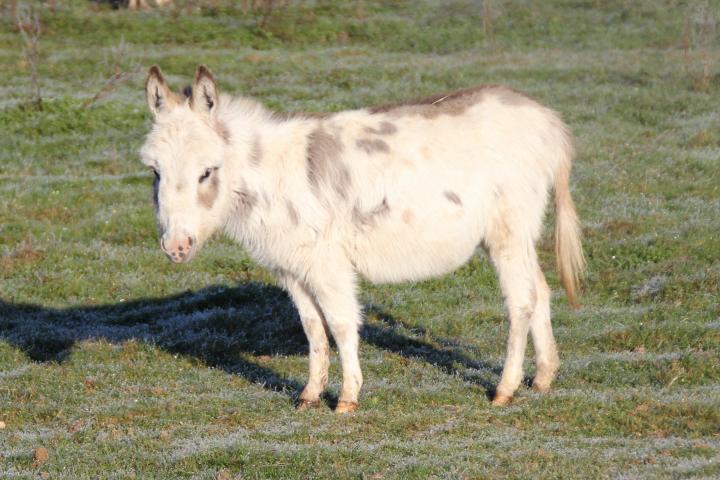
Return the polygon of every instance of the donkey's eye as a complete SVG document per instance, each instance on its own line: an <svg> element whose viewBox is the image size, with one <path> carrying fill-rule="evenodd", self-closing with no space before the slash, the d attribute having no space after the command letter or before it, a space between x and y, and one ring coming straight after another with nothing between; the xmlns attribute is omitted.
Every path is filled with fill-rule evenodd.
<svg viewBox="0 0 720 480"><path fill-rule="evenodd" d="M205 172L200 176L199 181L199 183L201 183L208 179L212 173L214 169L213 168L209 168L205 170Z"/></svg>

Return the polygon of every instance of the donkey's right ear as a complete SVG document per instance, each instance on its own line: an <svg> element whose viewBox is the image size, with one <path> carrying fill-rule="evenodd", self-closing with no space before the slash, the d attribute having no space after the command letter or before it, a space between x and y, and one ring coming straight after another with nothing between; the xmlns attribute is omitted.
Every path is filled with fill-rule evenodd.
<svg viewBox="0 0 720 480"><path fill-rule="evenodd" d="M178 103L173 92L168 87L158 65L155 65L150 68L145 84L146 99L150 110L156 118L161 113L166 112Z"/></svg>

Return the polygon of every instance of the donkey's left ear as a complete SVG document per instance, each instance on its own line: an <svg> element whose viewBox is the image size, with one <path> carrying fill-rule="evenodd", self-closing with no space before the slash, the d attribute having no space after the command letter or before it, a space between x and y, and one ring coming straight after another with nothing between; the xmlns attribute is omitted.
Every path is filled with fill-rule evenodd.
<svg viewBox="0 0 720 480"><path fill-rule="evenodd" d="M214 113L217 107L218 101L218 91L216 83L211 73L207 67L203 65L199 65L196 69L194 82L192 88L192 94L190 101L191 108L198 113Z"/></svg>

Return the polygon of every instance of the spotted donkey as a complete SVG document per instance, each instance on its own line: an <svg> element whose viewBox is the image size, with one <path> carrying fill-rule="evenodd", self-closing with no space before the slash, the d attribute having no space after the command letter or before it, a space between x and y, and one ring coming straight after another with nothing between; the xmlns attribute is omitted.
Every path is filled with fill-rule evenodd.
<svg viewBox="0 0 720 480"><path fill-rule="evenodd" d="M568 130L555 112L508 88L491 84L415 102L322 115L278 116L251 99L221 95L208 68L198 66L192 87L182 96L170 91L158 67L151 67L146 83L146 97L155 122L141 151L142 161L155 171L154 196L162 249L173 262L188 262L217 229L239 242L259 264L275 272L297 307L309 344L309 381L300 395L299 408L317 404L328 380L329 349L327 331L335 338L342 365L343 380L336 412L355 411L363 379L358 358L359 328L363 319L356 293L358 274L373 282L396 282L422 279L450 272L467 261L479 245L484 245L497 271L510 319L506 361L493 403L501 406L510 401L521 381L528 329L535 345L537 371L533 385L538 392L548 390L560 364L550 322L550 291L538 263L534 245L540 233L549 190L554 187L556 216L555 236L558 271L570 301L574 304L576 284L584 266L577 217L568 187L573 150Z"/></svg>

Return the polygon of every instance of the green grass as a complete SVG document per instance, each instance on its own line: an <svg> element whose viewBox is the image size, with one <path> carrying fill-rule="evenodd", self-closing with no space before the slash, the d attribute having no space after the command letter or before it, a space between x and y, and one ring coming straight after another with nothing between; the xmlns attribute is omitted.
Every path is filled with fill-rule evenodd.
<svg viewBox="0 0 720 480"><path fill-rule="evenodd" d="M0 411L0 478L181 478L576 478L718 478L720 474L720 140L717 126L720 101L720 9L715 1L490 1L490 24L484 27L481 2L360 2L324 1L297 3L264 21L228 1L176 2L177 8L146 12L115 11L78 0L42 8L41 64L42 110L31 104L30 72L7 4L0 19ZM578 153L573 174L573 192L583 223L589 268L579 311L569 308L556 280L550 227L540 243L540 257L554 291L553 318L563 364L553 392L540 396L523 387L511 407L491 408L488 398L500 377L507 327L495 274L482 253L454 274L426 282L390 286L362 284L361 295L366 312L361 358L366 380L358 414L337 417L330 409L339 390L339 364L334 357L325 408L296 413L292 405L307 376L307 344L288 297L235 244L217 238L189 265L173 266L160 254L151 203L151 179L136 154L150 123L142 91L144 70L158 62L175 88L186 84L197 63L208 63L225 91L254 96L277 110L335 111L486 83L508 83L560 111L576 136ZM140 72L88 107L82 107L117 69L131 71ZM36 463L32 449L47 448L48 461ZM533 372L531 347L526 362L528 380Z"/></svg>

